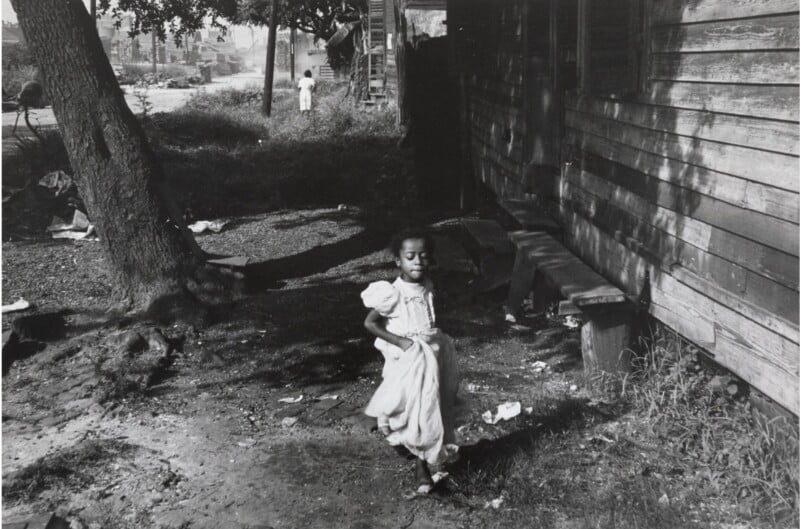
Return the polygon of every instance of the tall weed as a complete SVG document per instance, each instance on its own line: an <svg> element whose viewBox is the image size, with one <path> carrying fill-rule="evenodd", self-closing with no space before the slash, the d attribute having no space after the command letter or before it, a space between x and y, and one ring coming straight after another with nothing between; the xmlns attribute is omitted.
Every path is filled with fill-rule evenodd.
<svg viewBox="0 0 800 529"><path fill-rule="evenodd" d="M626 379L622 393L644 417L653 435L679 454L695 462L707 487L732 504L739 504L755 518L797 523L800 492L800 459L798 455L798 427L796 422L780 416L769 420L753 408L744 395L743 384L705 364L698 350L670 331L660 327L647 342L647 354L639 360L632 378Z"/></svg>

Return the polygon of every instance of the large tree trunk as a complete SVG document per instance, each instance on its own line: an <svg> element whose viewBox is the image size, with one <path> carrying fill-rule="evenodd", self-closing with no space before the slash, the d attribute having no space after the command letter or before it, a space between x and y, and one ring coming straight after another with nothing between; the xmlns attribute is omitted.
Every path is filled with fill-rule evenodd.
<svg viewBox="0 0 800 529"><path fill-rule="evenodd" d="M188 280L203 263L200 251L167 191L164 173L146 139L143 129L126 104L88 12L80 0L11 0L24 36L44 76L44 81L70 160L77 186L106 251L108 264L119 299L130 309L144 309L165 296L186 295Z"/></svg>

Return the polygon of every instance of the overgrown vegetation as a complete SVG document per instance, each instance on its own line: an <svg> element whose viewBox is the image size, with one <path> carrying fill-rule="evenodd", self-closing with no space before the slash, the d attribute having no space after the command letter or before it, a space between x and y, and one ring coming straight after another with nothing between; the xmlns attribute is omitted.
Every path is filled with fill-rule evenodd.
<svg viewBox="0 0 800 529"><path fill-rule="evenodd" d="M530 419L519 420L515 432L464 454L466 458L453 469L452 492L471 498L500 501L512 507L510 517L523 526L599 528L685 528L738 527L788 528L798 526L799 473L797 424L783 417L768 419L750 405L744 384L703 360L698 350L661 326L645 344L646 354L639 359L633 372L624 376L604 374L588 377L591 399L580 400L568 395L552 396L557 403L555 411L543 401L535 405ZM487 527L506 527L509 521L484 517Z"/></svg>
<svg viewBox="0 0 800 529"><path fill-rule="evenodd" d="M392 108L370 109L353 105L352 101L344 98L346 84L320 82L314 97L314 111L308 116L300 116L295 88L275 91L272 118L263 117L260 110L262 89L258 87L209 93L199 92L183 108L169 114L155 115L147 128L183 205L202 217L260 212L292 206L336 206L341 203L362 204L375 198L373 182L388 174L397 174L406 164L395 147L399 134ZM397 198L397 193L386 192L382 199Z"/></svg>
<svg viewBox="0 0 800 529"><path fill-rule="evenodd" d="M797 424L782 416L769 419L753 408L744 394L743 386L734 379L704 366L699 352L674 334L661 332L651 340L648 355L644 357L630 384L626 384L622 396L628 398L642 415L650 435L691 462L697 470L695 484L698 488L731 504L738 504L741 514L776 523L790 521L797 524L800 471Z"/></svg>
<svg viewBox="0 0 800 529"><path fill-rule="evenodd" d="M22 86L25 82L35 79L38 74L36 66L32 56L26 46L19 44L14 44L2 47L2 82L3 98L6 99L19 93Z"/></svg>

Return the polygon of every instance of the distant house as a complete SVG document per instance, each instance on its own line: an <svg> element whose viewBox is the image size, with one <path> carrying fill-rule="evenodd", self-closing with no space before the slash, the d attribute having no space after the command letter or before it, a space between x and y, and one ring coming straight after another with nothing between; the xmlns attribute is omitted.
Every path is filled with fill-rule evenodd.
<svg viewBox="0 0 800 529"><path fill-rule="evenodd" d="M17 24L4 21L2 28L2 46L12 46L18 44L24 44L24 37L21 30Z"/></svg>
<svg viewBox="0 0 800 529"><path fill-rule="evenodd" d="M798 2L711 0L541 0L449 0L446 8L450 58L446 63L458 88L462 156L470 160L460 182L466 188L476 182L501 197L525 198L551 214L563 227L564 243L586 263L629 294L640 294L649 276L649 314L710 354L719 363L796 415L800 410L800 361L798 323L798 238L800 133L798 31Z"/></svg>

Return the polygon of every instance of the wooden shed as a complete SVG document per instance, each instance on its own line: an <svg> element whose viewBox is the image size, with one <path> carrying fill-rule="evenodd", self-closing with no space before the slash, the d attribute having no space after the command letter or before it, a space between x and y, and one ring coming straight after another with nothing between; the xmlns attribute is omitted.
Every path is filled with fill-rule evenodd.
<svg viewBox="0 0 800 529"><path fill-rule="evenodd" d="M447 18L451 72L461 87L462 142L471 160L471 177L501 196L527 199L549 212L562 225L566 247L627 294L637 294L650 276L650 314L711 354L716 361L795 414L800 412L798 329L798 192L800 188L798 101L798 2L785 0L449 0Z"/></svg>

